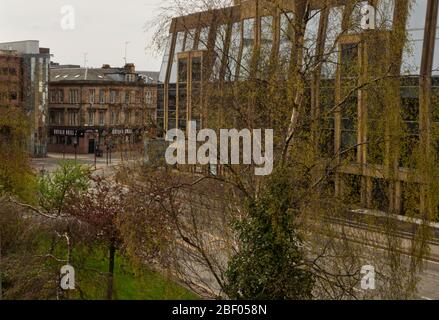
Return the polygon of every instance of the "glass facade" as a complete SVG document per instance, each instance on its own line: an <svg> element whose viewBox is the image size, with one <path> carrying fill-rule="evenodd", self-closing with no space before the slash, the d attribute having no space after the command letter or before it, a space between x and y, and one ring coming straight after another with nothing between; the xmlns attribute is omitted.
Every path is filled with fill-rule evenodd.
<svg viewBox="0 0 439 320"><path fill-rule="evenodd" d="M280 20L280 29L279 52L279 64L286 69L289 65L291 57L294 33L294 14L291 12L281 13Z"/></svg>
<svg viewBox="0 0 439 320"><path fill-rule="evenodd" d="M393 186L388 185L378 174L370 173L366 176L358 169L362 164L378 166L377 172L382 172L386 153L383 134L387 119L386 114L385 88L378 83L366 89L355 88L363 77L372 77L384 72L384 66L390 50L387 42L395 26L395 12L403 12L402 1L390 0L376 0L376 32L361 30L361 9L368 1L358 1L354 7L343 1L334 1L335 5L324 11L313 5L309 14L305 29L302 56L296 55L298 47L296 41L298 21L294 12L294 6L263 8L257 5L256 0L248 0L255 5L243 5L216 11L200 13L199 17L183 17L173 25L164 56L160 76L161 85L158 89L157 124L160 131L178 127L186 130L188 120L196 120L198 129L203 126L211 105L222 98L218 92L213 92L214 100L209 100L209 90L221 88L232 91L251 77L266 81L270 70L270 56L278 69L278 79L285 80L289 66L298 65L296 59L302 59L303 70L321 70L318 87L306 84L306 120L311 119L314 114L323 114L319 120L318 139L318 150L324 158L332 158L339 153L337 161L349 168L348 172L333 175L333 189L343 190L342 184L352 187L351 196L361 202L366 201L371 207L385 209L388 205ZM423 91L419 79L422 61L427 12L427 0L412 0L410 7L406 28L408 40L403 51L401 70L399 97L392 100L400 109L400 118L403 134L398 166L405 170L413 167L412 155L422 140L421 94L431 94L431 127L432 143L439 157L439 33L434 44L432 89ZM326 31L322 36L323 60L317 59L319 33L324 27ZM373 41L365 40L370 35L378 35ZM225 99L219 102L225 104L235 102ZM403 187L399 186L399 197L403 196ZM361 194L365 189L368 193L367 197ZM364 94L368 89L371 95ZM322 21L328 25L321 26Z"/></svg>
<svg viewBox="0 0 439 320"><path fill-rule="evenodd" d="M273 47L274 37L274 16L265 16L261 17L260 28L260 56L259 58L260 70L264 75L264 68L268 65L272 51Z"/></svg>
<svg viewBox="0 0 439 320"><path fill-rule="evenodd" d="M376 28L380 29L381 30L392 30L393 26L393 21L395 5L395 0L379 0L378 3L376 13Z"/></svg>
<svg viewBox="0 0 439 320"><path fill-rule="evenodd" d="M238 68L239 58L239 53L241 45L241 22L235 22L232 26L231 38L229 46L229 51L227 59L226 80L231 81L236 80L236 76Z"/></svg>
<svg viewBox="0 0 439 320"><path fill-rule="evenodd" d="M328 27L326 35L324 54L322 68L322 76L325 78L335 78L338 64L339 51L338 48L338 40L342 32L342 23L344 7L343 6L339 7L334 7L330 9L328 17Z"/></svg>
<svg viewBox="0 0 439 320"><path fill-rule="evenodd" d="M199 37L198 46L198 50L207 50L208 48L208 43L210 27L209 26L205 26L201 28Z"/></svg>
<svg viewBox="0 0 439 320"><path fill-rule="evenodd" d="M321 12L322 11L318 10L311 11L309 19L306 25L305 33L304 38L304 68L312 68L316 60L316 52L318 36L318 32L320 23Z"/></svg>
<svg viewBox="0 0 439 320"><path fill-rule="evenodd" d="M242 55L239 74L240 79L246 79L250 76L251 70L251 66L254 49L255 41L255 18L252 18L243 20L242 47Z"/></svg>
<svg viewBox="0 0 439 320"><path fill-rule="evenodd" d="M407 42L404 50L401 73L405 75L419 75L420 73L422 55L422 51L424 40L424 28L426 20L427 4L427 0L414 0L412 3L412 7L408 17L407 28Z"/></svg>
<svg viewBox="0 0 439 320"><path fill-rule="evenodd" d="M185 32L183 31L177 33L175 47L174 54L172 62L171 74L170 75L169 83L173 83L175 84L177 80L178 59L178 54L184 51L184 47Z"/></svg>
<svg viewBox="0 0 439 320"><path fill-rule="evenodd" d="M195 37L196 33L196 29L191 29L186 32L185 50L183 51L190 51L194 49Z"/></svg>
<svg viewBox="0 0 439 320"><path fill-rule="evenodd" d="M226 49L227 32L228 26L225 24L218 26L216 34L214 53L214 61L212 71L212 75L211 79L214 80L219 80L221 75L221 70L223 59L226 55L225 49Z"/></svg>
<svg viewBox="0 0 439 320"><path fill-rule="evenodd" d="M156 116L157 122L157 136L159 137L163 137L164 135L165 123L165 107L164 88L164 84L158 84L157 91L157 112Z"/></svg>
<svg viewBox="0 0 439 320"><path fill-rule="evenodd" d="M161 67L159 78L159 82L164 83L166 80L166 76L167 68L169 63L169 59L172 41L172 35L170 35L167 40L167 44L166 45L164 54Z"/></svg>

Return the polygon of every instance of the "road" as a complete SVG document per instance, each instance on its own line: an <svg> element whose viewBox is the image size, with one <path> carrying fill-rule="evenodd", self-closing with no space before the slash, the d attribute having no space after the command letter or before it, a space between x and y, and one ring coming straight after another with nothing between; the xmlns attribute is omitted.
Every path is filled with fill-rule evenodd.
<svg viewBox="0 0 439 320"><path fill-rule="evenodd" d="M423 274L419 286L419 295L421 299L428 300L439 300L439 263L431 261L427 263L426 269Z"/></svg>
<svg viewBox="0 0 439 320"><path fill-rule="evenodd" d="M65 160L75 161L75 155L69 154L64 155L59 153L49 153L46 158L35 158L31 160L31 165L35 170L40 171L42 170L52 172L57 168L60 161ZM107 159L105 155L101 158L96 158L96 170L117 166L123 163L126 160L121 160L121 153L117 153L112 155L111 164L107 165ZM95 166L95 158L93 154L88 154L86 155L77 155L76 160L78 164L82 164L86 165Z"/></svg>

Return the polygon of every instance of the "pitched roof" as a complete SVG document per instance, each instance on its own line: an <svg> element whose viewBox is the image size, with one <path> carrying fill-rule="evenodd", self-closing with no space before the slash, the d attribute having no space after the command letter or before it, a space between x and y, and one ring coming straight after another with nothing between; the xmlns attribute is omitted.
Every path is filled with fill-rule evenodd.
<svg viewBox="0 0 439 320"><path fill-rule="evenodd" d="M125 82L125 77L126 71L122 68L55 68L50 69L50 82L75 81L95 81L120 82ZM143 81L146 83L157 83L159 72L150 72L146 71L144 72L134 72L138 76L138 80Z"/></svg>
<svg viewBox="0 0 439 320"><path fill-rule="evenodd" d="M159 82L159 78L160 72L144 71L140 71L136 72L145 80L145 83L157 83Z"/></svg>

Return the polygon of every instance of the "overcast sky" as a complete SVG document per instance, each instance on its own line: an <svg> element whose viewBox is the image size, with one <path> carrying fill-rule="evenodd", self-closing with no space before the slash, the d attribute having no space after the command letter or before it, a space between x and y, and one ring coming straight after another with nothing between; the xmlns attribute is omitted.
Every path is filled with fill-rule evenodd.
<svg viewBox="0 0 439 320"><path fill-rule="evenodd" d="M124 62L125 42L129 40L128 51L128 62L135 63L137 70L159 71L161 58L146 48L152 34L144 30L145 23L157 14L157 10L162 0L21 0L0 0L0 42L5 42L23 40L40 40L40 46L50 48L53 55L52 60L63 64L84 64L84 53L88 53L88 66L93 67L99 67L103 64L110 64L114 66L122 66ZM75 21L76 25L74 30L63 30L61 26L61 8L65 5L71 5L75 10Z"/></svg>

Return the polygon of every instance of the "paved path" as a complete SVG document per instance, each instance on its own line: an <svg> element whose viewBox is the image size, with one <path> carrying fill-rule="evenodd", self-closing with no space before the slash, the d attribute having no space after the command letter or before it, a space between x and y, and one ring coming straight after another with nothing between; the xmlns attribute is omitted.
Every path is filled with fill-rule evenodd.
<svg viewBox="0 0 439 320"><path fill-rule="evenodd" d="M59 166L59 162L64 160L68 160L75 161L75 154L65 154L49 153L46 158L33 158L31 161L31 166L37 171L45 170L46 171L53 172ZM107 161L106 154L100 158L96 158L96 170L105 170L110 167L114 167L126 162L123 154L122 158L120 153L113 153L111 162L107 166ZM95 166L95 158L93 154L89 155L76 155L76 162L79 164L89 165L93 167Z"/></svg>
<svg viewBox="0 0 439 320"><path fill-rule="evenodd" d="M423 273L422 278L419 285L419 295L421 299L428 300L439 300L439 263L435 262L428 262L426 268L425 272Z"/></svg>

